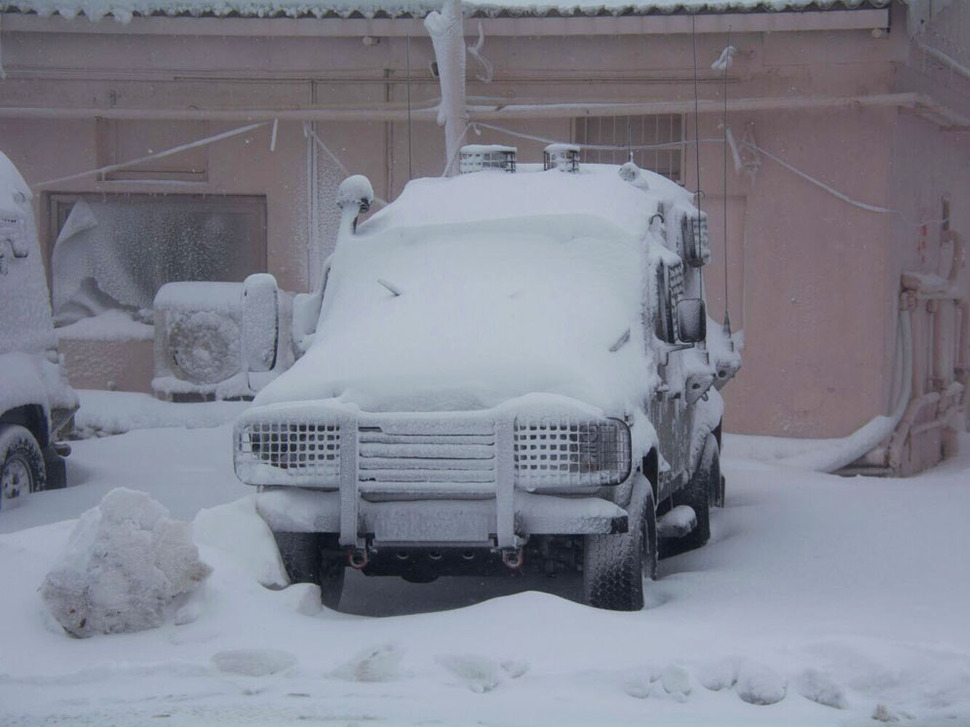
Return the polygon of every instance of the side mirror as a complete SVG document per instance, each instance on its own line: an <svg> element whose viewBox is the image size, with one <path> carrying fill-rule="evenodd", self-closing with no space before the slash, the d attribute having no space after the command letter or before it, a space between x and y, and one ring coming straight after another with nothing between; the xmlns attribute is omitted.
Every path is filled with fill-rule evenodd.
<svg viewBox="0 0 970 727"><path fill-rule="evenodd" d="M271 371L276 363L279 332L279 307L277 283L273 276L268 274L252 274L243 282L241 326L242 350L243 360L248 372L264 372Z"/></svg>
<svg viewBox="0 0 970 727"><path fill-rule="evenodd" d="M706 329L707 319L704 299L696 298L681 299L677 304L676 309L678 324L679 340L684 343L698 343L706 340Z"/></svg>

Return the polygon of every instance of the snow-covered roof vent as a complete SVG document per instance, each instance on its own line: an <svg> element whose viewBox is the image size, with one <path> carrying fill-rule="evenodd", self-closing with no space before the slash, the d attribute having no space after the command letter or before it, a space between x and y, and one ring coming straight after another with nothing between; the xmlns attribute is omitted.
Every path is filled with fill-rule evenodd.
<svg viewBox="0 0 970 727"><path fill-rule="evenodd" d="M575 145L559 143L546 146L544 152L544 168L547 170L555 168L561 171L575 173L579 171L580 147Z"/></svg>
<svg viewBox="0 0 970 727"><path fill-rule="evenodd" d="M459 170L461 174L465 174L490 169L495 169L514 173L516 168L517 147L498 145L467 145L462 147L460 151Z"/></svg>

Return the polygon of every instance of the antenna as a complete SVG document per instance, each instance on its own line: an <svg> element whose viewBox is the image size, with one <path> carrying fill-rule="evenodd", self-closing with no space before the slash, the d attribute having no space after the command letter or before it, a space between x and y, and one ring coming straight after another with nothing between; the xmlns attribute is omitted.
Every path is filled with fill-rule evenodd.
<svg viewBox="0 0 970 727"><path fill-rule="evenodd" d="M408 182L412 181L412 116L411 83L412 78L411 69L411 35L408 31L406 46L406 61L407 81L406 85L407 91L407 130L408 152Z"/></svg>
<svg viewBox="0 0 970 727"><path fill-rule="evenodd" d="M723 329L729 341L731 341L731 326L729 312L728 265L728 197L727 193L728 167L728 138L727 115L728 80L728 71L731 65L731 28L729 25L727 44L727 58L724 64L723 87L723 109L722 120L723 142L723 224L724 270L724 307L725 311Z"/></svg>
<svg viewBox="0 0 970 727"><path fill-rule="evenodd" d="M698 229L700 229L701 217L701 201L703 194L701 190L700 165L699 109L698 90L697 56L696 37L696 12L691 15L691 21L693 61L694 106L695 112L694 116L695 148L696 178L697 183L696 206L698 213ZM701 277L701 293L703 298L703 277Z"/></svg>
<svg viewBox="0 0 970 727"><path fill-rule="evenodd" d="M632 122L631 117L627 116L627 132L628 162L633 162L634 160L632 144Z"/></svg>

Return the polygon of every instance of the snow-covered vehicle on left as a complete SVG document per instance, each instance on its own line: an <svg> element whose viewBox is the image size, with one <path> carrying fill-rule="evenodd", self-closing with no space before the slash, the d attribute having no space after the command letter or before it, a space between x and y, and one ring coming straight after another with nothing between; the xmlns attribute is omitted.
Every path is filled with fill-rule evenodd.
<svg viewBox="0 0 970 727"><path fill-rule="evenodd" d="M63 440L70 432L78 405L77 395L68 383L57 349L46 276L41 256L29 187L12 162L0 151L0 510L19 504L28 493L66 485L65 457L71 449Z"/></svg>

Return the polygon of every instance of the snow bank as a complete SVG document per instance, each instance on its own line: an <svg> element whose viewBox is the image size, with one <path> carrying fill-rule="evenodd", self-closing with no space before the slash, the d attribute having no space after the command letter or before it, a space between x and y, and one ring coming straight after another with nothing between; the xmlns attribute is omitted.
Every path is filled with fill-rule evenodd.
<svg viewBox="0 0 970 727"><path fill-rule="evenodd" d="M255 494L240 500L200 511L193 524L194 541L199 545L222 550L241 569L262 585L271 588L280 588L290 585L273 535L266 523L256 512Z"/></svg>
<svg viewBox="0 0 970 727"><path fill-rule="evenodd" d="M639 613L609 613L570 602L582 589L569 578L443 579L428 585L348 573L341 613L320 608L317 588L303 584L272 592L235 564L232 549L247 550L249 510L238 502L217 513L218 528L196 520L196 533L219 531L224 542L198 546L214 572L182 608L196 619L132 634L77 641L50 632L36 588L64 549L74 523L67 521L0 535L0 578L4 616L0 621L0 723L15 725L112 724L279 724L383 721L390 724L661 725L861 727L889 720L924 726L970 724L970 632L966 627L966 604L970 595L968 544L970 445L960 456L906 481L858 477L851 480L728 458L724 464L728 479L728 507L712 512L712 542L707 547L660 562L662 578L650 586L650 607ZM210 507L220 466L228 474L228 429L216 448L216 431L168 429L78 443L76 454L92 479L79 487L37 494L31 505L0 517L44 510L54 521L77 515L63 504L129 472L133 462L149 471L144 486L169 505L174 488L190 480L176 496L187 508ZM228 502L248 492L242 485L219 493Z"/></svg>
<svg viewBox="0 0 970 727"><path fill-rule="evenodd" d="M54 329L58 339L110 341L137 340L154 340L154 326L135 320L128 312L117 309L106 311L95 316L80 319L73 323Z"/></svg>
<svg viewBox="0 0 970 727"><path fill-rule="evenodd" d="M144 493L119 488L108 493L97 508L90 510L81 517L60 560L48 574L41 589L41 596L55 618L69 634L81 638L99 634L131 632L159 627L165 619L167 610L178 596L189 592L207 577L211 569L199 560L198 551L192 540L189 523L169 520L167 509Z"/></svg>
<svg viewBox="0 0 970 727"><path fill-rule="evenodd" d="M95 390L79 390L81 406L75 417L75 437L81 439L120 434L133 430L166 427L217 427L232 421L249 406L249 402L231 402L225 401L190 403L175 403L158 400L147 394L131 392L114 392Z"/></svg>

